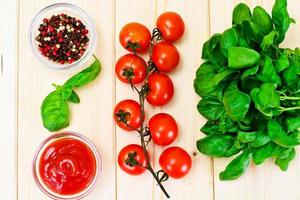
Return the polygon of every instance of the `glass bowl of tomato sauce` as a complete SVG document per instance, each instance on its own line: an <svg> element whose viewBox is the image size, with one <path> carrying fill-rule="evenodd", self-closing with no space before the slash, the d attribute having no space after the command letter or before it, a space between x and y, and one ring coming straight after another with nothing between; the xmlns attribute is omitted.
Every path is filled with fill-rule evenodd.
<svg viewBox="0 0 300 200"><path fill-rule="evenodd" d="M73 132L62 132L53 135L44 140L38 148L35 154L33 162L33 177L38 187L48 196L53 199L71 199L75 200L83 198L91 192L95 186L101 170L101 160L96 148L90 140L81 134Z"/></svg>

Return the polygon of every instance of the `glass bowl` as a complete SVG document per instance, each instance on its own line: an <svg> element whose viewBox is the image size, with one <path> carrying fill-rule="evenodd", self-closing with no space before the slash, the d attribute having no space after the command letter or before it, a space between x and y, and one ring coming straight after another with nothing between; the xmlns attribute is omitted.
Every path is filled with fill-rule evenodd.
<svg viewBox="0 0 300 200"><path fill-rule="evenodd" d="M40 190L46 194L50 198L54 199L71 200L69 199L76 200L81 199L86 196L95 188L96 184L101 172L102 162L101 163L101 158L96 148L92 142L86 137L81 134L73 132L61 132L52 135L43 141L38 148L34 156L33 163L33 177L36 183ZM56 193L49 188L48 187L43 181L40 174L39 165L41 157L43 153L48 146L49 145L56 141L60 140L62 139L73 139L78 140L87 146L91 151L92 152L96 162L96 170L94 178L91 181L86 188L78 193L70 195L64 195Z"/></svg>
<svg viewBox="0 0 300 200"><path fill-rule="evenodd" d="M67 69L80 66L86 62L91 56L95 48L96 40L95 26L91 19L86 12L77 6L69 3L56 3L46 7L36 14L30 25L29 36L30 45L36 57L50 68L60 70ZM38 47L39 42L35 38L39 33L38 29L40 24L42 24L44 18L49 18L53 15L62 14L60 13L64 13L77 19L81 20L86 27L89 31L88 36L89 40L88 45L83 55L76 61L70 64L60 64L53 61L42 55Z"/></svg>

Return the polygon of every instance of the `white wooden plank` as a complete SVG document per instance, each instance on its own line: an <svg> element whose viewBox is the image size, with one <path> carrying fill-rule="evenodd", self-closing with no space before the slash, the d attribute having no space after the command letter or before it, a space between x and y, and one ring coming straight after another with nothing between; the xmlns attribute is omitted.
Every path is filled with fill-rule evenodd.
<svg viewBox="0 0 300 200"><path fill-rule="evenodd" d="M102 71L98 79L78 91L82 102L78 105L71 105L71 125L65 130L70 130L82 133L92 140L96 144L101 155L103 163L101 176L96 188L87 199L115 199L115 185L114 145L115 141L114 134L114 126L112 121L109 117L113 106L114 98L114 82L112 66L114 62L113 58L114 52L114 25L113 21L114 17L114 5L112 1L72 1L89 13L93 19L97 28L98 43L95 54L102 60ZM29 47L27 38L29 25L36 12L50 3L46 0L37 2L28 0L20 3L20 27L19 38L20 52L19 57L20 61L19 92L19 168L19 199L49 199L41 193L34 183L31 172L31 164L34 152L40 142L51 134L45 129L42 126L39 109L43 98L52 90L51 83L62 83L74 73L74 70L66 71L56 71L48 69L35 58Z"/></svg>
<svg viewBox="0 0 300 200"><path fill-rule="evenodd" d="M16 93L17 71L17 49L18 45L17 42L18 6L18 1L14 0L10 1L0 0L0 24L1 28L0 41L0 51L1 55L0 68L0 136L0 159L2 164L0 166L0 193L2 199L17 199L17 144L17 137L16 104L17 98Z"/></svg>
<svg viewBox="0 0 300 200"><path fill-rule="evenodd" d="M124 54L128 53L121 45L119 42L119 33L123 26L131 22L138 22L143 24L150 29L152 28L154 23L153 19L154 11L154 1L148 1L132 0L126 1L120 0L116 0L116 15L115 20L116 31L115 35L116 41L115 45L116 51L116 61ZM153 199L153 190L155 184L150 174L147 172L139 176L132 176L127 174L117 167L117 195L118 199L122 199L141 200L139 199L148 200ZM121 149L125 146L133 143L140 144L140 140L137 133L129 133L117 127L116 131L117 145L117 155ZM122 83L116 78L116 103L122 100L130 98L138 101L138 95L132 91L129 85ZM152 109L148 106L147 109L146 116L148 116L152 113ZM150 147L150 155L153 161L154 157L151 151L151 144ZM144 58L147 59L147 55L145 53Z"/></svg>
<svg viewBox="0 0 300 200"><path fill-rule="evenodd" d="M196 108L199 98L195 93L193 87L193 80L195 76L195 72L201 62L201 52L202 44L209 35L209 6L208 1L203 1L193 0L188 2L179 0L173 1L163 1L157 1L157 6L155 20L161 14L166 11L174 11L180 14L185 23L185 32L183 38L175 43L180 53L181 58L180 63L176 70L169 74L174 83L175 91L174 97L170 103L160 109L156 109L155 112L163 112L170 113L177 121L179 127L179 136L176 141L168 146L179 146L185 149L192 157L193 165L189 174L181 179L174 179L170 178L165 184L168 191L172 199L180 200L197 199L204 199L206 200L213 199L213 168L211 159L202 155L197 153L197 156L192 156L193 152L197 152L195 142L202 136L198 129L206 122L199 114ZM158 159L162 151L168 147L162 148L155 145L156 163L156 168L159 169ZM155 192L155 199L166 199L162 193L157 189Z"/></svg>

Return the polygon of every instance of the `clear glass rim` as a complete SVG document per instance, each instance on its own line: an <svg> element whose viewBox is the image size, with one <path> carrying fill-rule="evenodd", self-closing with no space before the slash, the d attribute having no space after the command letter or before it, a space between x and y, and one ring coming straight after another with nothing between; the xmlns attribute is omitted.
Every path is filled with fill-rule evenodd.
<svg viewBox="0 0 300 200"><path fill-rule="evenodd" d="M41 191L49 197L56 200L77 200L81 199L85 197L92 192L95 187L100 175L102 168L102 163L101 158L96 147L88 138L81 134L76 132L67 131L63 131L63 132L56 133L46 138L38 147L34 155L33 161L32 163L33 177L36 184ZM95 175L93 179L86 189L76 194L70 195L61 195L56 193L52 191L40 180L39 176L39 172L37 171L39 163L39 158L43 151L48 145L57 140L61 139L63 138L70 138L77 139L87 145L93 153L94 156L96 160L96 171Z"/></svg>
<svg viewBox="0 0 300 200"><path fill-rule="evenodd" d="M30 46L35 55L42 63L46 64L49 68L57 70L63 70L71 68L75 68L82 65L83 64L90 58L94 51L97 40L96 34L95 29L96 31L95 25L92 20L86 12L82 9L76 5L69 3L55 3L45 7L36 14L32 21L30 25L29 32L29 38ZM43 58L41 54L37 48L35 44L35 39L34 30L35 24L39 23L38 22L38 19L51 9L56 8L64 8L64 7L72 9L76 12L80 13L84 17L90 28L89 33L90 37L89 38L90 40L88 44L88 48L86 49L86 53L78 60L73 63L69 64L59 64L47 59Z"/></svg>

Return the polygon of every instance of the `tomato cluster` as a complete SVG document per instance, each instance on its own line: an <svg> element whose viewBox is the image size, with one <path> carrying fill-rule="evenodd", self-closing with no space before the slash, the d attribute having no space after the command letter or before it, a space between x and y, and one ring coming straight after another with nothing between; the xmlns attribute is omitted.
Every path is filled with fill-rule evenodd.
<svg viewBox="0 0 300 200"><path fill-rule="evenodd" d="M177 13L171 12L166 12L159 16L157 20L156 28L153 31L152 35L146 26L135 22L125 25L121 30L119 37L121 45L131 53L121 56L116 63L115 70L117 76L120 81L128 84L140 94L140 101L145 100L153 106L162 106L167 104L172 98L174 94L174 86L170 77L166 74L174 70L180 62L180 56L176 46L172 43L178 40L182 37L185 28L183 20ZM128 99L120 102L115 106L114 113L114 119L119 127L127 131L132 131L136 130L141 132L145 131L155 144L162 146L170 145L178 137L178 126L176 120L170 115L166 113L159 113L150 118L148 125L144 126L145 116L143 103ZM120 152L118 158L118 163L121 169L130 174L135 175L141 174L148 168L150 156L142 139L142 145L131 144L123 148ZM159 161L162 170L169 176L175 178L180 178L187 174L191 167L191 157L186 151L179 147L171 147L162 152ZM136 53L145 53L148 49L151 59L147 62L140 56ZM136 87L137 84L143 84L140 91Z"/></svg>

